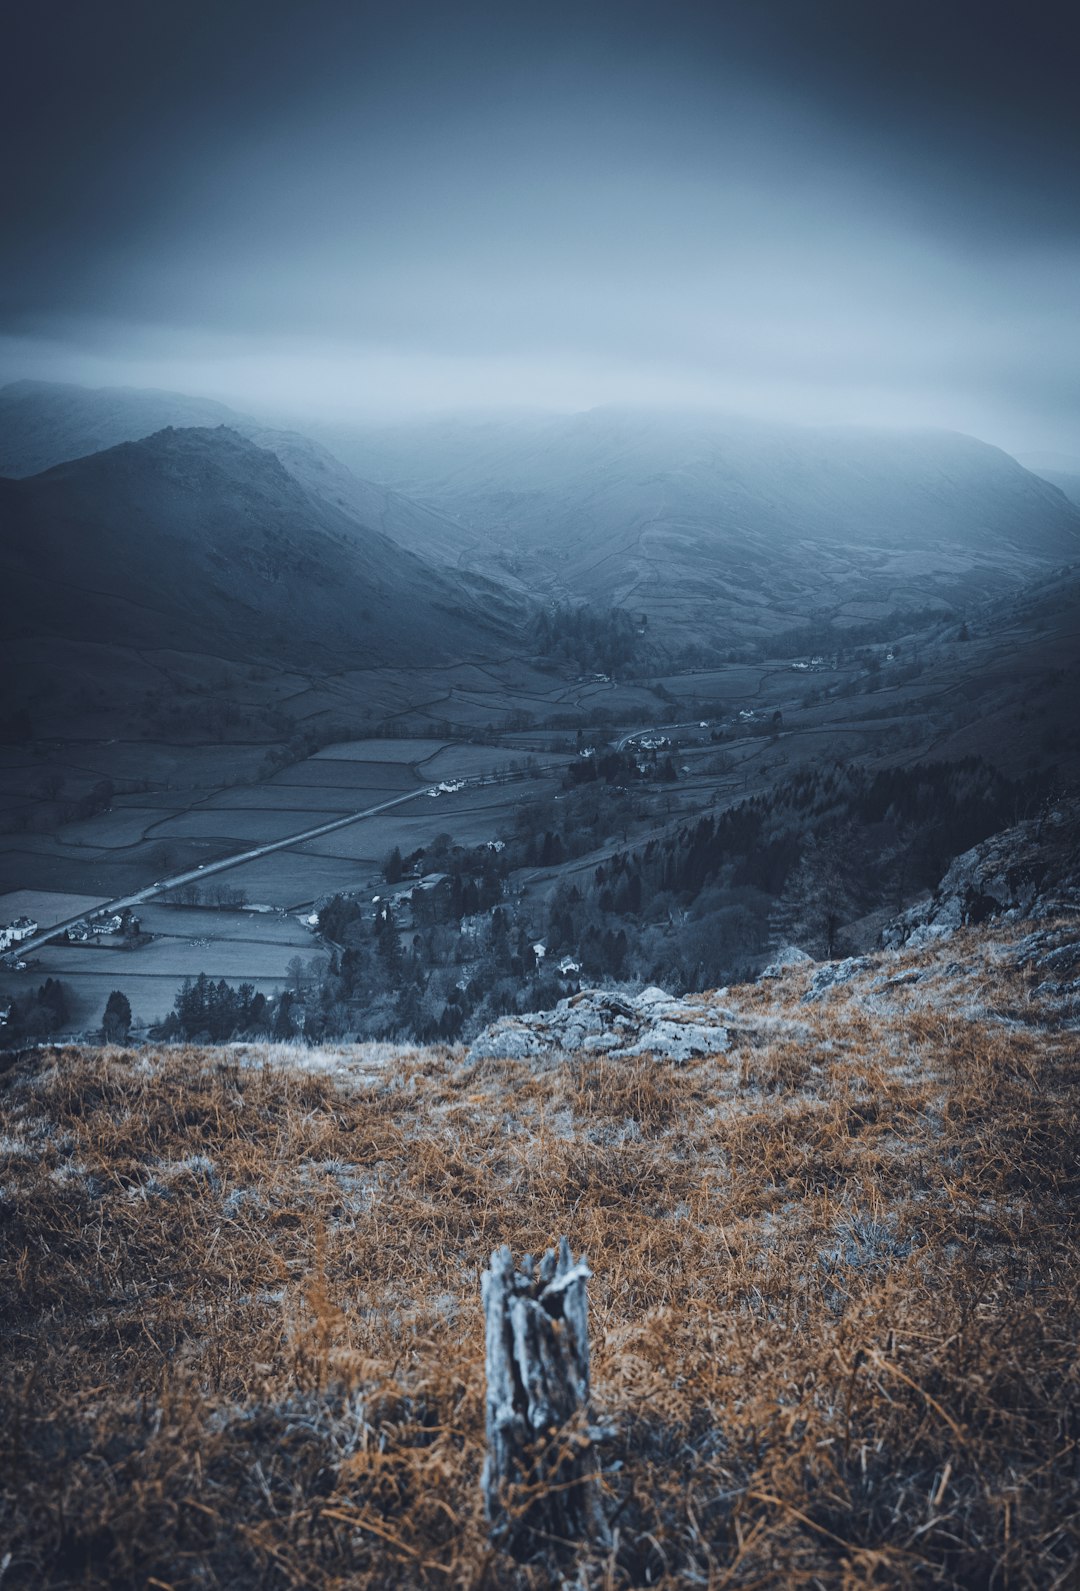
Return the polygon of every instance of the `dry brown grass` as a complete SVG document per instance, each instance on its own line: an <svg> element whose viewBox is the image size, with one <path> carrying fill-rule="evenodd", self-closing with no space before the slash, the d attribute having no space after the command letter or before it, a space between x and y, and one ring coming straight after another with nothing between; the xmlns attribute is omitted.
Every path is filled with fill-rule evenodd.
<svg viewBox="0 0 1080 1591"><path fill-rule="evenodd" d="M1046 1588L1073 1583L1080 1540L1080 1415L1078 1411L1078 1059L1074 1032L1039 1027L1023 977L974 937L959 943L982 1014L960 1014L941 965L882 1009L869 977L817 1005L799 1004L800 979L734 994L750 1035L731 1056L683 1067L582 1057L545 1071L429 1051L374 1076L322 1075L235 1051L58 1051L23 1057L2 1083L0 1157L4 1367L0 1582L7 1587L314 1587L577 1585ZM479 1275L496 1243L537 1252L563 1230L590 1255L596 1405L619 1433L602 1452L615 1549L554 1568L517 1564L489 1549L478 1501L484 1409ZM1024 998L1030 1021L1004 1022L998 1010ZM929 953L895 963L931 968Z"/></svg>

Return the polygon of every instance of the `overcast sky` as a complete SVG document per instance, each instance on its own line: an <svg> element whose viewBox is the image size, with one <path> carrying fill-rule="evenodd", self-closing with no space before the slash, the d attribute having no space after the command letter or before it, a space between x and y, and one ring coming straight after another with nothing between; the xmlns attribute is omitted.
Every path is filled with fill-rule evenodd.
<svg viewBox="0 0 1080 1591"><path fill-rule="evenodd" d="M1070 6L939 0L754 0L708 6L503 0L496 5L250 0L39 0L7 15L0 104L7 161L0 294L0 381L24 376L170 387L297 414L372 416L475 407L584 408L601 402L702 403L783 419L952 426L1013 448L1080 452L1080 99Z"/></svg>

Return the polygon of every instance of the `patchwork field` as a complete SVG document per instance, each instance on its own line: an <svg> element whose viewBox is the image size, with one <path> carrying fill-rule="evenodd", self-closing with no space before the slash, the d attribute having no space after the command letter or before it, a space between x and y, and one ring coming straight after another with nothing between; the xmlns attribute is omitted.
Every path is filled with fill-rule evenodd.
<svg viewBox="0 0 1080 1591"><path fill-rule="evenodd" d="M403 792L411 788L418 788L421 783L408 765L364 760L312 757L275 775L267 782L270 787L282 786L287 788L308 787L315 789L351 789L365 792L374 790L388 793Z"/></svg>
<svg viewBox="0 0 1080 1591"><path fill-rule="evenodd" d="M27 886L37 891L94 895L110 901L142 887L159 875L155 869L155 847L148 846L112 853L101 851L87 853L59 844L23 842L20 835L14 843L9 840L0 856L0 885L12 890ZM167 864L182 866L187 861L194 867L207 853L174 842L169 848Z"/></svg>
<svg viewBox="0 0 1080 1591"><path fill-rule="evenodd" d="M241 890L249 902L264 903L283 909L298 907L324 895L361 889L370 876L374 862L362 863L309 852L305 850L285 849L231 868L222 877L228 888ZM376 854L380 859L385 853L380 844Z"/></svg>
<svg viewBox="0 0 1080 1591"><path fill-rule="evenodd" d="M468 845L486 843L511 826L513 811L522 794L522 784L509 784L459 792L404 808L402 812L382 814L364 823L304 842L297 850L305 855L350 858L382 858L396 845L405 853L429 844L440 833L450 833L457 843ZM553 792L553 783L539 780L528 784L528 793Z"/></svg>
<svg viewBox="0 0 1080 1591"><path fill-rule="evenodd" d="M33 952L27 972L19 973L0 967L0 993L20 994L54 976L62 981L69 1011L68 1031L77 1033L99 1026L109 993L118 989L129 998L137 1030L166 1016L185 977L204 973L236 983L249 982L268 995L281 989L290 962L298 955L307 960L321 952L310 933L295 918L271 913L181 907L151 902L138 909L141 926L152 938L129 949L104 939L100 944L49 944Z"/></svg>
<svg viewBox="0 0 1080 1591"><path fill-rule="evenodd" d="M279 812L267 809L255 810L201 806L195 810L165 819L153 825L147 832L147 838L169 839L174 837L217 840L229 843L229 848L237 850L286 838L301 828L314 827L338 817L340 812L319 807L301 811L290 809ZM379 800L379 792L370 793L370 805Z"/></svg>
<svg viewBox="0 0 1080 1591"><path fill-rule="evenodd" d="M145 932L166 935L177 940L207 941L220 938L242 943L253 942L263 945L281 944L296 947L312 946L312 938L293 916L247 908L238 910L167 904L151 901L139 908L140 922Z"/></svg>
<svg viewBox="0 0 1080 1591"><path fill-rule="evenodd" d="M354 809L351 787L314 787L308 784L294 785L271 782L220 792L213 797L213 810L220 812L238 810L295 812L301 814L316 812L334 816L340 816ZM305 826L304 821L297 821L297 829Z"/></svg>
<svg viewBox="0 0 1080 1591"><path fill-rule="evenodd" d="M65 825L57 835L57 843L66 848L81 848L88 853L129 849L140 845L153 831L176 815L177 807L163 804L161 799L143 795L129 799L133 804L124 803L94 817Z"/></svg>
<svg viewBox="0 0 1080 1591"><path fill-rule="evenodd" d="M355 740L338 743L324 748L315 755L315 760L321 760L369 762L400 765L407 768L416 766L437 753L446 746L446 741L435 739L375 739Z"/></svg>
<svg viewBox="0 0 1080 1591"><path fill-rule="evenodd" d="M434 781L462 778L480 778L509 773L515 763L521 766L525 760L519 753L504 746L483 746L457 745L445 747L417 765L425 778ZM570 760L568 756L554 756L545 752L542 759L545 765L561 765Z"/></svg>
<svg viewBox="0 0 1080 1591"><path fill-rule="evenodd" d="M332 892L376 892L383 861L395 846L406 856L443 835L468 846L508 835L521 800L560 796L560 768L573 758L573 731L513 730L479 745L448 738L440 720L439 733L406 737L346 735L283 766L284 751L273 744L207 745L112 739L69 746L0 747L0 803L31 797L31 820L0 840L0 887L10 899L45 898L28 914L43 922L67 919L67 896L95 903L117 899L337 820L415 791L409 804L208 875L203 900L227 902L229 891L276 908L298 908ZM1057 610L1048 597L1045 620L1000 613L1000 623L974 627L963 645L952 628L923 644L904 653L906 673L883 665L872 679L864 662L832 675L800 673L776 664L734 665L664 677L659 683L673 701L645 687L546 676L508 662L507 691L528 698L537 717L574 709L584 724L592 711L622 703L628 714L617 730L592 734L598 745L659 724L674 739L678 780L639 802L637 837L753 794L784 773L838 759L878 766L936 756L982 755L1019 777L1050 750L1074 766L1080 757L1080 736L1068 727L1076 637L1068 602ZM398 711L411 724L419 707L443 715L456 703L467 725L479 703L491 701L499 673L471 667L412 674L402 671L325 679L317 689L338 708L363 690L367 707ZM600 826L596 850L550 868L530 869L513 883L541 905L562 878L585 877L611 848ZM555 771L428 798L426 790L444 781L488 779L531 758ZM169 1005L180 973L131 965L130 975L149 979L141 1009ZM100 986L92 967L72 963L72 977L86 993L73 1004L96 1019ZM96 788L103 809L53 826L49 817L65 802L82 803ZM65 969L52 951L47 969L41 961L15 977L19 989ZM276 978L287 957L243 967L252 979ZM700 730L696 702L723 702L723 716L701 708L709 727ZM752 726L738 720L745 705L763 716ZM295 696L309 689L298 675L287 683ZM204 686L208 680L192 662L191 681ZM184 660L172 657L161 665L182 673ZM770 715L778 708L783 713L778 735Z"/></svg>

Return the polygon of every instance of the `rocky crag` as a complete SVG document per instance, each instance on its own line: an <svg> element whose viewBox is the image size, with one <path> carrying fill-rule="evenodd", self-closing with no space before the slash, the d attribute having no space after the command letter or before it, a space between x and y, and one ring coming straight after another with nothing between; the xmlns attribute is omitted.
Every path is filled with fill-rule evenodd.
<svg viewBox="0 0 1080 1591"><path fill-rule="evenodd" d="M957 932L996 919L1011 925L1032 919L1032 932L1017 938L1008 934L998 955L1002 972L1007 963L1061 1023L1080 1019L1080 799L1065 799L1041 814L995 836L956 858L933 895L886 925L879 953L818 964L794 945L783 948L759 976L759 984L783 983L805 1005L814 1005L845 989L884 1011L900 992L923 994L945 1007L957 1001L969 1006L972 966L946 944ZM469 1049L468 1061L519 1060L543 1066L575 1052L628 1059L643 1056L679 1063L759 1044L774 1034L775 1020L747 1004L745 988L676 997L652 986L639 993L590 987L564 999L552 1010L503 1018L483 1032ZM938 946L941 953L919 963L900 953Z"/></svg>
<svg viewBox="0 0 1080 1591"><path fill-rule="evenodd" d="M1041 815L991 837L955 859L931 897L903 913L883 930L881 940L885 948L922 944L951 935L960 927L977 925L991 918L1039 920L1076 913L1080 919L1080 798L1067 798L1050 805Z"/></svg>

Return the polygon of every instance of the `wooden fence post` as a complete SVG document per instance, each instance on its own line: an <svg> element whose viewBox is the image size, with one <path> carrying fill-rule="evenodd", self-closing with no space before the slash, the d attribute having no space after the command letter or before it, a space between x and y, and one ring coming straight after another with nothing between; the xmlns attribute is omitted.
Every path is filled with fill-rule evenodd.
<svg viewBox="0 0 1080 1591"><path fill-rule="evenodd" d="M483 1476L485 1504L494 1542L523 1559L585 1539L607 1545L608 1531L600 1503L595 1439L605 1434L589 1424L590 1370L586 1284L591 1273L583 1255L575 1264L566 1237L536 1267L530 1254L516 1270L509 1247L496 1250L481 1283L486 1326L487 1428L488 1451Z"/></svg>

